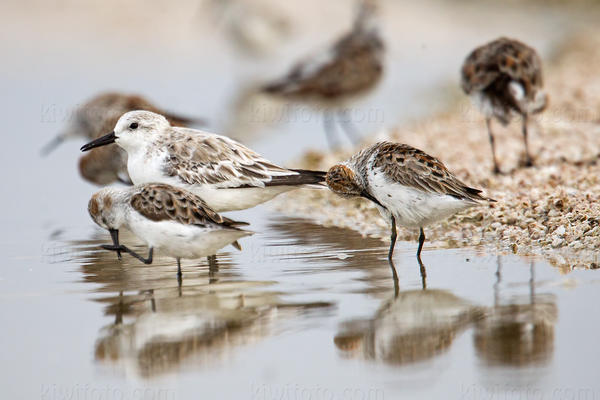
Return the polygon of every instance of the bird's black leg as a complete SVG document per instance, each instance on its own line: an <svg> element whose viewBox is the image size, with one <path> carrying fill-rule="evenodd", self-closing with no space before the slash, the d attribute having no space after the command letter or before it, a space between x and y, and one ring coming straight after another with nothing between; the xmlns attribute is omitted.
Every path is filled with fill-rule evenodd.
<svg viewBox="0 0 600 400"><path fill-rule="evenodd" d="M522 123L522 130L525 148L525 167L529 167L533 166L533 161L530 154L528 144L528 116L527 114L523 114Z"/></svg>
<svg viewBox="0 0 600 400"><path fill-rule="evenodd" d="M397 235L395 218L392 214L391 219L391 229L390 246L388 254L388 260L392 260L393 253L396 241Z"/></svg>
<svg viewBox="0 0 600 400"><path fill-rule="evenodd" d="M419 244L417 252L417 258L421 263L421 253L425 240L425 236L422 226L420 229L419 242Z"/></svg>
<svg viewBox="0 0 600 400"><path fill-rule="evenodd" d="M336 131L333 117L328 111L324 111L323 118L324 129L326 134L326 138L329 145L330 149L334 149L338 147L338 141L336 137Z"/></svg>
<svg viewBox="0 0 600 400"><path fill-rule="evenodd" d="M212 255L207 257L207 259L209 266L209 284L215 283L219 280L214 276L219 272L219 267L217 261L216 255Z"/></svg>
<svg viewBox="0 0 600 400"><path fill-rule="evenodd" d="M500 169L497 161L495 149L495 141L491 127L491 119L490 117L486 117L486 124L488 132L489 138L490 143L492 151L494 167L493 171L496 175L500 173Z"/></svg>
<svg viewBox="0 0 600 400"><path fill-rule="evenodd" d="M137 259L145 264L152 264L153 260L153 249L154 248L150 247L148 256L147 258L143 258L143 257L132 250L121 244L120 248L121 250L126 252Z"/></svg>
<svg viewBox="0 0 600 400"><path fill-rule="evenodd" d="M359 139L358 131L352 122L350 113L348 109L342 109L338 111L338 119L340 122L344 131L352 143L353 144L358 143Z"/></svg>

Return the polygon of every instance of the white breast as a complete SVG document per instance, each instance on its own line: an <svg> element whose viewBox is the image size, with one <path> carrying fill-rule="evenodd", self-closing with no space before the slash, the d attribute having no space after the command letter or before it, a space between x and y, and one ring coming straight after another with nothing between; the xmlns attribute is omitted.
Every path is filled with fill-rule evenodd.
<svg viewBox="0 0 600 400"><path fill-rule="evenodd" d="M173 178L164 174L164 162L167 156L166 152L150 156L144 151L136 151L128 153L128 160L127 164L128 172L132 181L135 185L147 183L165 183L172 184Z"/></svg>
<svg viewBox="0 0 600 400"><path fill-rule="evenodd" d="M251 232L229 229L219 229L203 228L196 226L183 224L173 221L152 221L133 211L129 214L128 223L130 230L150 247L157 249L160 253L177 258L184 258L193 259L213 255L222 248L242 237L247 236Z"/></svg>
<svg viewBox="0 0 600 400"><path fill-rule="evenodd" d="M444 219L477 203L458 199L452 196L430 193L422 191L396 183L390 181L380 169L370 170L368 177L368 181L371 191L376 199L395 217L396 223L402 226L410 228L416 228L425 226ZM383 216L389 218L386 212L380 209Z"/></svg>
<svg viewBox="0 0 600 400"><path fill-rule="evenodd" d="M223 186L223 182L218 185L210 184L187 184L175 176L168 176L165 172L165 163L169 154L165 152L148 155L146 151L137 151L129 154L127 168L133 184L154 183L164 183L185 189L195 194L203 199L209 207L218 212L241 210L250 208L269 200L280 194L296 188L295 186L276 186L257 188L237 188L229 189L216 187Z"/></svg>

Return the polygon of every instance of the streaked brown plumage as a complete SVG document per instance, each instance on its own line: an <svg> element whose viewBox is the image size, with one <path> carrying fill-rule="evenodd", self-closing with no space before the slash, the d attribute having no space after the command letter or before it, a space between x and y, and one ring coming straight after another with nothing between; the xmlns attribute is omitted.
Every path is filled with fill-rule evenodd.
<svg viewBox="0 0 600 400"><path fill-rule="evenodd" d="M94 184L102 186L110 184L118 180L125 184L132 185L126 173L127 154L115 145L113 144L98 149L83 156L79 160L78 167L81 177Z"/></svg>
<svg viewBox="0 0 600 400"><path fill-rule="evenodd" d="M153 221L171 220L184 224L200 226L207 226L213 224L217 224L223 227L229 227L233 228L244 225L248 223L235 221L220 215L208 207L206 203L199 197L185 190L165 184L149 184L145 185L141 185L140 190L133 194L130 201L131 207L143 216Z"/></svg>
<svg viewBox="0 0 600 400"><path fill-rule="evenodd" d="M404 144L385 142L378 147L378 155L373 165L374 168L380 168L384 174L394 182L423 192L447 195L460 199L475 201L488 200L481 195L481 190L469 187L457 178L437 159L420 150Z"/></svg>
<svg viewBox="0 0 600 400"><path fill-rule="evenodd" d="M333 106L349 97L359 96L373 88L383 75L383 66L381 54L383 43L376 32L365 32L361 30L354 30L337 41L332 48L330 57L310 74L306 73L310 62L301 62L292 68L289 74L280 80L266 85L263 89L266 93L276 94L293 100L306 101L316 101Z"/></svg>
<svg viewBox="0 0 600 400"><path fill-rule="evenodd" d="M388 257L391 262L396 236L396 223L406 227L420 229L419 246L416 257L420 260L420 254L425 238L423 227L427 225L444 219L460 211L484 201L495 201L483 196L480 190L470 187L459 180L437 159L420 150L405 144L386 142L380 142L364 149L347 160L331 167L326 176L327 185L334 192L343 197L362 197L370 200L376 204L383 217L390 221L392 229L391 242Z"/></svg>
<svg viewBox="0 0 600 400"><path fill-rule="evenodd" d="M197 258L203 256L212 256L224 246L231 244L237 248L241 248L237 240L253 233L238 228L248 223L235 221L221 216L213 210L199 197L180 188L160 183L151 183L125 188L106 187L94 194L88 204L89 214L96 223L110 232L114 244L101 246L108 250L116 251L120 258L120 252L126 252L149 265L153 260L153 249L156 248L177 259L179 278L181 275L180 258ZM128 228L149 246L149 254L146 259L118 242L118 231L123 228Z"/></svg>
<svg viewBox="0 0 600 400"><path fill-rule="evenodd" d="M352 30L341 37L324 53L315 55L297 63L284 77L267 84L262 88L263 92L281 97L293 101L307 102L315 105L327 112L334 110L341 114L340 122L344 124L344 128L350 138L354 140L353 129L349 125L348 114L344 107L351 101L366 94L376 87L383 75L383 65L384 45L377 28L376 19L377 7L376 0L362 0ZM325 129L331 144L333 144L332 132L333 122L326 114Z"/></svg>
<svg viewBox="0 0 600 400"><path fill-rule="evenodd" d="M134 111L124 114L118 121L113 132L83 146L81 151L86 151L114 143L127 151L129 156L127 167L132 182L136 184L160 182L182 187L201 197L213 209L219 212L246 209L267 201L280 194L304 186L318 184L324 180L325 172L290 169L277 166L249 148L227 137L188 128L174 127L163 116L147 111Z"/></svg>
<svg viewBox="0 0 600 400"><path fill-rule="evenodd" d="M542 71L540 58L535 50L521 42L503 37L488 43L475 49L466 57L461 72L461 85L465 93L472 97L475 102L486 116L486 122L493 155L494 167L494 172L500 172L495 153L494 139L491 127L491 118L495 117L502 125L508 124L513 114L521 115L526 155L526 165L533 165L527 142L527 126L528 116L543 111L547 105L547 97L543 89Z"/></svg>

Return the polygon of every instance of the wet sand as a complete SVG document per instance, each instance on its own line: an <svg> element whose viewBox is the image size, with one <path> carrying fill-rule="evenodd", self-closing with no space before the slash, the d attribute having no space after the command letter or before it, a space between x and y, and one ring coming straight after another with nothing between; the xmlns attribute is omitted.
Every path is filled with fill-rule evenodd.
<svg viewBox="0 0 600 400"><path fill-rule="evenodd" d="M455 100L449 109L418 121L375 133L354 148L333 152L312 152L305 154L300 164L305 167L325 169L371 143L388 140L410 144L438 158L462 180L472 186L483 189L487 195L498 200L495 204L476 207L426 229L427 247L449 247L482 246L519 254L543 254L566 272L576 267L598 268L595 251L600 247L600 179L600 74L600 30L583 30L564 39L544 61L544 79L550 102L548 109L530 122L530 148L535 161L535 168L519 168L524 151L519 117L506 128L494 123L497 153L503 174L493 175L491 152L484 119L458 87L458 82L441 89L439 95ZM374 206L363 200L347 201L326 190L296 192L280 199L277 207L310 217L323 224L352 228L366 235L388 239L389 228ZM399 233L399 240L415 241L418 233L402 229Z"/></svg>

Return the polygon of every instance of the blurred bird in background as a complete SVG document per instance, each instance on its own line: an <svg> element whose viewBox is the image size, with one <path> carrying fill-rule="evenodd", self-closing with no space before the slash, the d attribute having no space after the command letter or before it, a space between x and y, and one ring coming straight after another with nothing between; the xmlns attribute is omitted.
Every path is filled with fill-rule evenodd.
<svg viewBox="0 0 600 400"><path fill-rule="evenodd" d="M491 127L491 121L493 117L505 126L509 123L515 113L522 117L522 131L525 148L524 166L532 166L533 162L528 145L528 120L530 115L543 111L548 104L547 96L543 88L541 61L535 50L521 42L503 37L476 48L467 56L462 67L461 76L461 86L465 93L470 96L473 101L485 116L488 133L493 155L494 173L500 172L495 150L494 136Z"/></svg>
<svg viewBox="0 0 600 400"><path fill-rule="evenodd" d="M96 96L85 103L76 110L65 130L44 146L41 152L45 157L64 141L73 138L82 138L88 140L95 139L104 135L112 130L120 116L129 111L136 110L145 110L163 114L174 126L205 125L205 120L185 117L161 109L142 96L115 92L107 92ZM80 158L79 163L79 170L82 177L89 182L99 185L105 185L118 181L127 184L131 184L127 171L127 153L115 145L111 145L102 149L98 149Z"/></svg>
<svg viewBox="0 0 600 400"><path fill-rule="evenodd" d="M378 26L378 4L376 0L361 0L352 28L325 51L317 53L295 64L284 77L268 83L262 87L262 92L294 102L305 103L322 110L324 114L324 125L330 147L337 147L337 140L335 132L335 121L339 122L349 138L354 142L358 141L358 133L351 120L351 113L348 106L358 99L363 97L375 88L382 78L384 68L383 64L384 44L380 36Z"/></svg>

